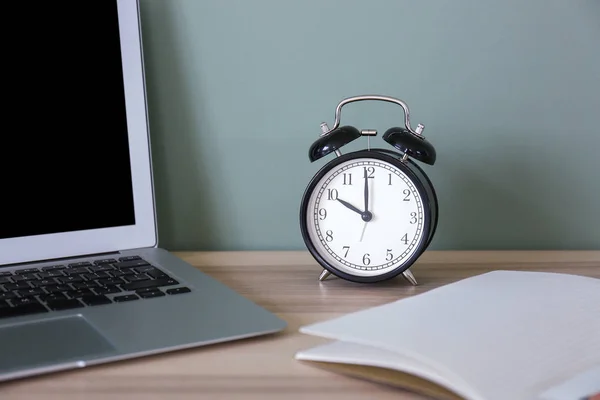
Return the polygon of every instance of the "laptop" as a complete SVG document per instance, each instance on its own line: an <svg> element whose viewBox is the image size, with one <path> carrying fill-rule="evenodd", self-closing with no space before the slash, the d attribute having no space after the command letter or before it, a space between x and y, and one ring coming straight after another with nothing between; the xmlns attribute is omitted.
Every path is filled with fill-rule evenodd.
<svg viewBox="0 0 600 400"><path fill-rule="evenodd" d="M28 11L14 14L28 16L17 23L23 36L14 31L5 49L5 94L3 143L0 152L1 195L0 204L0 381L83 367L278 332L286 327L285 321L158 246L148 121L147 116L139 6L136 0L86 2L41 2L23 5Z"/></svg>

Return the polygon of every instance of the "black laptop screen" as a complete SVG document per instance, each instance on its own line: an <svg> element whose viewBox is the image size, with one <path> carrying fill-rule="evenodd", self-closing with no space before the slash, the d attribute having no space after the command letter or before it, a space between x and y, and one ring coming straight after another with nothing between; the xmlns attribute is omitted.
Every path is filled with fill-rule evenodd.
<svg viewBox="0 0 600 400"><path fill-rule="evenodd" d="M2 140L0 144L0 239L134 224L134 213L116 1L82 1L78 2L17 2L22 9L3 15L12 25L3 38Z"/></svg>

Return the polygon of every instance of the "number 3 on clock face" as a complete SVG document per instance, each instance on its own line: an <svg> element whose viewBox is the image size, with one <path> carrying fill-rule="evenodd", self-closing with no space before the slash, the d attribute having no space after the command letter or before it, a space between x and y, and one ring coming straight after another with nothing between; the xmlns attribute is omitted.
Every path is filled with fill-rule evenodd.
<svg viewBox="0 0 600 400"><path fill-rule="evenodd" d="M324 167L313 179L306 190L301 211L301 222L304 239L313 256L329 271L346 279L361 282L371 282L390 278L406 270L421 253L426 246L430 235L431 210L427 189L417 175L399 158L372 151L347 154L337 158Z"/></svg>

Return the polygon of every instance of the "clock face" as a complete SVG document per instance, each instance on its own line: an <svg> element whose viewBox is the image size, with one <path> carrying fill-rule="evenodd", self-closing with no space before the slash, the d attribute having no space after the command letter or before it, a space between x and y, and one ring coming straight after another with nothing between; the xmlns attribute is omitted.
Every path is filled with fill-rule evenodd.
<svg viewBox="0 0 600 400"><path fill-rule="evenodd" d="M308 233L317 252L331 265L341 271L354 276L375 276L387 273L406 263L420 247L424 240L425 212L422 196L415 185L404 172L391 163L375 158L356 158L342 162L324 174L314 187L308 200L306 218Z"/></svg>

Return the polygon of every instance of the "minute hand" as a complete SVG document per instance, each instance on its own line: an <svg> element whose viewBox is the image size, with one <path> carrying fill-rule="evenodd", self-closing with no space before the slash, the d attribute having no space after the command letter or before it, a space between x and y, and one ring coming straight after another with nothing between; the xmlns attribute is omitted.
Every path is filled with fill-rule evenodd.
<svg viewBox="0 0 600 400"><path fill-rule="evenodd" d="M364 175L364 212L366 213L368 210L369 197L368 182L367 170L365 168Z"/></svg>
<svg viewBox="0 0 600 400"><path fill-rule="evenodd" d="M364 213L356 207L349 203L339 198L337 198L338 201L351 210L361 215Z"/></svg>

